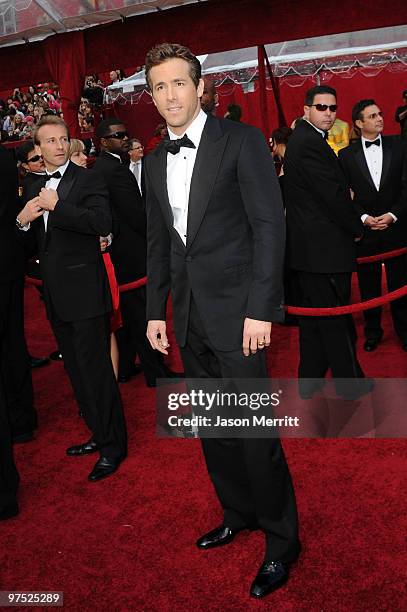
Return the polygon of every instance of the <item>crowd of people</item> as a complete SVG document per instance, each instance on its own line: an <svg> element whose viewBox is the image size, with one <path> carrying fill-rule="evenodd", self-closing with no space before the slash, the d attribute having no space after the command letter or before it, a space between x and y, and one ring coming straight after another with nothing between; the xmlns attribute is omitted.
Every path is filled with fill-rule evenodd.
<svg viewBox="0 0 407 612"><path fill-rule="evenodd" d="M305 308L335 307L349 304L352 272L357 271L362 300L381 295L381 262L360 266L356 258L406 246L407 156L403 140L382 135L384 124L381 109L374 99L355 101L351 120L360 136L336 154L327 139L337 117L338 96L332 87L315 86L306 93L302 116L290 127L276 129L269 144L259 130L242 122L238 108L229 108L229 118L216 118L217 96L213 83L201 77L200 61L182 45L159 44L146 55L146 78L154 102L163 119L150 154L145 157L143 145L118 118L103 119L95 128L100 152L89 170L84 143L70 139L66 124L58 114L44 113L33 129L32 140L19 149L18 159L25 172L20 203L17 199L17 173L9 153L0 147L1 190L0 261L4 290L0 298L0 337L2 341L2 369L14 367L20 376L3 377L1 392L9 405L0 413L1 451L5 471L0 473L0 520L17 515L18 476L12 460L11 442L31 441L37 428L28 358L22 324L25 252L39 254L46 312L90 438L66 449L69 457L100 453L88 479L91 483L114 475L127 456L127 431L118 382L134 375L137 356L147 385L155 387L157 379L184 376L169 369L164 359L169 352L165 308L171 291L174 327L186 378L267 379L265 348L271 345L271 323L284 323L283 285L289 288L290 301ZM206 465L225 515L222 524L197 540L200 551L229 544L244 529L259 529L265 533L265 556L251 585L250 594L257 599L284 585L301 550L295 495L289 471L279 439L204 438L202 442ZM350 402L372 391L374 381L366 378L357 357L355 327L351 315L298 317L300 344L298 377L300 398L307 401L319 393L330 370L338 396ZM376 351L382 339L381 309L365 311L365 351ZM403 350L407 352L407 297L392 302L392 320ZM385 261L389 289L404 286L407 276L405 255ZM148 275L148 284L122 293L119 300L117 287ZM47 84L47 104L58 100ZM80 113L89 119L88 107L82 100ZM17 357L6 365L6 355L12 349ZM101 88L95 77L87 83L90 88ZM403 123L407 109L398 113ZM279 163L277 171L269 148ZM14 97L8 101L8 118Z"/></svg>

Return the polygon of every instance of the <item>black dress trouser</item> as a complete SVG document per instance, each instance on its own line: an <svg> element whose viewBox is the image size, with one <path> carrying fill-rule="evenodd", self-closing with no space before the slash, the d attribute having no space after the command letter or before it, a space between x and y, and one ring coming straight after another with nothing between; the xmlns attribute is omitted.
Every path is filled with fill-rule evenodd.
<svg viewBox="0 0 407 612"><path fill-rule="evenodd" d="M0 283L0 389L0 507L14 505L16 502L17 491L19 482L19 476L13 458L9 421L9 412L4 392L4 365L7 360L7 352L5 351L4 338L7 330L8 314L8 306L9 302L5 298L11 294L13 281Z"/></svg>
<svg viewBox="0 0 407 612"><path fill-rule="evenodd" d="M64 364L71 382L77 402L84 416L85 421L92 434L93 440L97 443L101 456L114 458L125 457L127 453L127 434L121 399L110 356L110 321L109 314L83 320L66 322L59 319L51 305L52 314L50 322L64 360Z"/></svg>
<svg viewBox="0 0 407 612"><path fill-rule="evenodd" d="M268 560L294 561L298 556L300 549L298 534L298 521L295 496L289 471L280 441L276 438L264 439L219 438L201 440L207 467L209 474L224 512L224 524L235 530L251 527L262 529L266 533L267 543L267 556ZM268 377L264 352L260 351L249 357L244 356L242 350L223 352L215 349L206 335L194 301L191 299L187 344L180 350L187 378L264 378Z"/></svg>
<svg viewBox="0 0 407 612"><path fill-rule="evenodd" d="M24 279L22 277L2 285L0 301L2 301L5 320L3 343L5 358L2 364L4 391L9 413L10 425L13 436L32 431L37 428L37 414L33 404L33 392L31 367L24 332Z"/></svg>

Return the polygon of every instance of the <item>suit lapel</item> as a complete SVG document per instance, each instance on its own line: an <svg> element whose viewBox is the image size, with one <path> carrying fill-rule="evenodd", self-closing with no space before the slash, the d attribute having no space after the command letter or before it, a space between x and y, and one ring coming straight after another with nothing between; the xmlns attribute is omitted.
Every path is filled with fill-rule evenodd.
<svg viewBox="0 0 407 612"><path fill-rule="evenodd" d="M382 170L380 184L380 188L381 190L384 184L390 167L392 155L392 149L391 142L386 138L382 136L383 157Z"/></svg>
<svg viewBox="0 0 407 612"><path fill-rule="evenodd" d="M376 187L372 179L366 160L362 145L362 141L360 140L354 144L354 152L355 158L360 168L360 169L372 188L376 191Z"/></svg>
<svg viewBox="0 0 407 612"><path fill-rule="evenodd" d="M63 200L67 198L75 181L75 172L76 166L71 162L70 162L60 181L57 189L58 197L59 199ZM47 226L47 230L45 234L45 247L48 243L50 238L50 233L52 229L52 220L53 216L52 213L48 215ZM44 222L43 224L43 231L45 232Z"/></svg>
<svg viewBox="0 0 407 612"><path fill-rule="evenodd" d="M228 139L228 135L223 133L220 126L220 122L215 118L208 116L201 138L197 153L191 180L188 208L187 239L187 251L191 246L198 231L206 210L219 169L226 144Z"/></svg>
<svg viewBox="0 0 407 612"><path fill-rule="evenodd" d="M151 159L154 160L154 164L150 164L153 185L168 227L170 231L180 246L184 249L185 247L177 231L173 228L174 221L173 214L169 200L167 186L167 152L163 146L159 145L151 155Z"/></svg>

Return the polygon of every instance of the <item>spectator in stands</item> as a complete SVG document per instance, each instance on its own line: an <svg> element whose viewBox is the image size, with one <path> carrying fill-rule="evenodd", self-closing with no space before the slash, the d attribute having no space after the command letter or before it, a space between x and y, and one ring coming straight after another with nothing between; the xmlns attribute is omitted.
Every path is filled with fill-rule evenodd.
<svg viewBox="0 0 407 612"><path fill-rule="evenodd" d="M153 134L153 136L148 143L146 147L145 154L147 154L154 150L158 145L168 134L166 124L160 122L157 126Z"/></svg>
<svg viewBox="0 0 407 612"><path fill-rule="evenodd" d="M201 106L202 110L208 114L216 115L216 108L219 104L218 95L216 89L215 83L209 76L203 77L204 84L204 88L203 93L201 99Z"/></svg>
<svg viewBox="0 0 407 612"><path fill-rule="evenodd" d="M111 80L111 84L117 83L120 80L116 70L112 70L109 75Z"/></svg>
<svg viewBox="0 0 407 612"><path fill-rule="evenodd" d="M227 108L227 112L225 113L224 118L234 121L239 122L241 122L242 112L240 105L236 104L229 104Z"/></svg>
<svg viewBox="0 0 407 612"><path fill-rule="evenodd" d="M396 122L400 123L401 136L403 140L407 140L407 90L404 90L402 95L404 104L398 107L395 114L395 118Z"/></svg>

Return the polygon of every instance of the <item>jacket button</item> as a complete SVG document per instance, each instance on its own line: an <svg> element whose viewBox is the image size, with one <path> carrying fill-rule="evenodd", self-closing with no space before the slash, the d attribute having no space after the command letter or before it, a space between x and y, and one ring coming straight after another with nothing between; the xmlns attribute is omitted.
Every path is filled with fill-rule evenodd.
<svg viewBox="0 0 407 612"><path fill-rule="evenodd" d="M185 261L187 262L191 262L193 259L193 257L191 256L186 256Z"/></svg>

